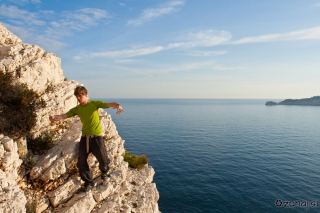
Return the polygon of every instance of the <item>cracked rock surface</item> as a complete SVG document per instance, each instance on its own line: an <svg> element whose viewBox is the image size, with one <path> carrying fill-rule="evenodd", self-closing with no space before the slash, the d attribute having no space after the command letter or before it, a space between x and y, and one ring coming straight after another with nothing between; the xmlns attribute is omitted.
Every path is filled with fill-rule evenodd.
<svg viewBox="0 0 320 213"><path fill-rule="evenodd" d="M28 140L24 138L12 138L0 134L0 212L25 212L32 207L35 212L106 212L159 213L158 203L159 195L155 183L152 183L155 172L151 166L146 165L139 170L128 167L128 163L123 160L124 148L124 142L118 133L110 115L100 108L99 112L101 125L103 132L105 145L110 161L108 175L105 181L101 181L98 161L93 155L89 155L88 162L93 174L95 186L90 192L83 192L83 182L80 178L77 170L78 142L80 141L82 124L78 117L70 118L55 124L50 124L49 115L66 113L69 109L77 105L77 101L73 94L75 87L82 84L76 81L67 81L61 68L61 60L52 53L48 53L38 46L23 43L19 38L10 32L0 23L0 72L12 72L16 82L24 83L39 94L47 104L46 108L41 109L37 111L37 123L31 131L31 136L35 137L46 131L56 132L55 146L49 150L43 155L35 156L36 162L30 170L22 170L23 157L28 153L27 146Z"/></svg>

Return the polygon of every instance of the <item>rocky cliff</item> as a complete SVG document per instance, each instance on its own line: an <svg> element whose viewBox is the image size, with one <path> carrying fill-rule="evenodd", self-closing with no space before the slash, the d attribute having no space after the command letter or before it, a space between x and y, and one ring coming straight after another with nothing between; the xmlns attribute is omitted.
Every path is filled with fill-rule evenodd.
<svg viewBox="0 0 320 213"><path fill-rule="evenodd" d="M108 177L105 181L101 180L97 161L94 156L90 155L88 161L95 178L95 188L86 194L80 187L84 184L78 175L76 165L78 144L81 134L81 123L79 118L70 118L55 124L50 124L48 115L64 113L78 104L73 94L74 88L81 84L76 81L68 81L64 76L60 65L61 60L52 53L48 53L36 45L25 44L16 36L11 33L0 22L0 72L9 72L13 74L16 82L26 83L29 88L37 92L47 103L46 107L37 111L37 122L31 133L34 137L43 132L50 131L56 133L56 145L45 154L40 156L35 156L37 162L29 171L21 167L23 157L28 153L27 146L27 138L10 138L0 133L0 212L48 212L155 212L159 212L158 205L159 194L153 181L154 169L146 164L141 170L129 168L128 163L123 160L124 148L124 142L119 135L110 115L103 110L99 111L108 156L111 161L109 167Z"/></svg>
<svg viewBox="0 0 320 213"><path fill-rule="evenodd" d="M320 106L320 96L313 96L315 97L300 99L285 99L285 100L278 103L271 101L266 102L266 104L264 104L268 106L277 105L298 105L315 106Z"/></svg>

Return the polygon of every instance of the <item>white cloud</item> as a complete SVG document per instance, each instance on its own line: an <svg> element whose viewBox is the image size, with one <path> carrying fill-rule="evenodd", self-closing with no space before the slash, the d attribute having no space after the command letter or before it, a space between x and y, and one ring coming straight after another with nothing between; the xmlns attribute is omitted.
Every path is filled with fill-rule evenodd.
<svg viewBox="0 0 320 213"><path fill-rule="evenodd" d="M83 14L86 14L85 20L83 21L94 21L104 18L110 18L110 17L105 10L103 10L95 8L86 8L76 11L78 13L82 13L82 15L83 16L84 16ZM82 20L82 18L84 17L80 17L80 20ZM90 17L91 16L93 17Z"/></svg>
<svg viewBox="0 0 320 213"><path fill-rule="evenodd" d="M238 70L244 71L249 69L249 67L243 66L237 66L231 67L233 66L227 66L219 64L216 64L210 67L211 70L222 71L233 71L237 70L240 71Z"/></svg>
<svg viewBox="0 0 320 213"><path fill-rule="evenodd" d="M144 10L138 19L128 21L128 25L139 25L149 20L166 14L179 10L179 6L180 6L184 5L184 1L173 1L165 4L160 7L156 8L149 8Z"/></svg>
<svg viewBox="0 0 320 213"><path fill-rule="evenodd" d="M61 25L61 24L55 21L54 22L50 22L51 25L55 27L60 27Z"/></svg>
<svg viewBox="0 0 320 213"><path fill-rule="evenodd" d="M72 34L72 30L81 31L82 31L89 28L90 27L81 22L72 20L60 20L57 22L51 22L51 23L55 28L56 26L56 30L61 31L71 32L69 33Z"/></svg>
<svg viewBox="0 0 320 213"><path fill-rule="evenodd" d="M31 1L27 0L8 0L8 1L18 5L24 5L28 3L32 3L37 4L41 3L41 0L29 0Z"/></svg>
<svg viewBox="0 0 320 213"><path fill-rule="evenodd" d="M137 60L127 59L118 59L114 60L114 62L119 63L130 63L137 62Z"/></svg>
<svg viewBox="0 0 320 213"><path fill-rule="evenodd" d="M6 28L15 35L19 37L22 41L25 40L26 40L31 37L32 37L30 30L28 30L22 27L13 26L9 24L5 23L3 23Z"/></svg>
<svg viewBox="0 0 320 213"><path fill-rule="evenodd" d="M38 20L38 14L29 12L26 10L22 10L15 6L11 6L1 5L0 10L0 16L9 18L9 20L17 21L18 20L22 21L26 24L31 25L44 25L47 23L44 21Z"/></svg>
<svg viewBox="0 0 320 213"><path fill-rule="evenodd" d="M280 34L272 34L259 36L253 37L248 37L231 42L229 43L234 44L254 43L280 41L299 40L320 39L320 27L313 27L315 28L310 28L292 32Z"/></svg>
<svg viewBox="0 0 320 213"><path fill-rule="evenodd" d="M214 31L212 30L202 31L195 33L190 33L184 40L186 41L182 42L172 43L166 46L160 46L145 48L140 48L129 50L113 51L94 53L90 53L91 58L92 57L123 58L133 57L140 55L144 55L175 48L209 47L214 46L225 44L241 44L248 43L269 42L280 41L295 40L299 40L320 39L320 27L316 27L307 29L280 34L275 34L265 35L254 37L249 37L241 39L235 41L231 41L232 36L229 32L223 31ZM197 56L213 56L222 55L228 53L225 51L191 51L186 55Z"/></svg>
<svg viewBox="0 0 320 213"><path fill-rule="evenodd" d="M57 40L56 38L47 36L48 35L36 35L33 39L37 45L46 50L52 52L54 52L58 50L64 46L66 46L66 44Z"/></svg>
<svg viewBox="0 0 320 213"><path fill-rule="evenodd" d="M85 8L80 10L74 11L67 11L60 15L55 16L56 20L51 22L52 27L60 28L64 28L69 30L71 29L80 31L88 28L92 26L96 26L99 22L111 17L108 13L104 10L93 8ZM33 13L26 10L22 10L15 6L11 6L1 5L0 10L0 17L2 16L8 18L10 22L13 22L17 24L22 22L29 25L46 25L45 21L39 19L40 14L50 15L54 15L54 11L50 10L40 10L39 13Z"/></svg>
<svg viewBox="0 0 320 213"><path fill-rule="evenodd" d="M107 24L106 18L107 19L112 17L104 10L93 8L86 8L75 11L67 11L57 14L52 10L40 10L37 12L30 12L26 10L20 9L16 6L7 6L3 4L0 7L0 18L6 18L5 24L12 32L21 38L24 42L36 44L51 51L54 51L66 45L59 40L66 36L72 36L74 31L81 31L100 24ZM33 2L41 2L38 0L33 0ZM50 23L42 20L50 20Z"/></svg>
<svg viewBox="0 0 320 213"><path fill-rule="evenodd" d="M174 66L171 65L165 68L144 68L146 69L141 68L121 67L118 66L117 69L118 69L132 73L135 76L149 76L159 75L172 72L186 71L193 70L197 70L207 68L209 68L215 64L215 62L213 61L204 61L206 62L189 63L181 64Z"/></svg>
<svg viewBox="0 0 320 213"><path fill-rule="evenodd" d="M12 25L4 23L5 27L11 32L19 37L23 42L35 44L48 51L53 52L57 50L66 45L65 43L58 41L55 37L47 35L39 35L28 27L27 28L23 27L12 26Z"/></svg>
<svg viewBox="0 0 320 213"><path fill-rule="evenodd" d="M198 70L217 71L241 71L249 69L247 68L249 67L239 66L227 66L219 64L216 62L212 60L208 61L192 63L187 63L181 64L174 66L171 65L165 68L146 68L144 69L140 68L122 67L117 67L118 69L132 73L136 76L138 75L142 76L146 76L150 77L151 76L160 75L173 72L189 71L192 70L196 73Z"/></svg>
<svg viewBox="0 0 320 213"><path fill-rule="evenodd" d="M231 34L227 32L223 31L218 32L216 31L209 30L207 31L203 31L196 33L190 33L186 38L187 41L179 43L174 43L170 44L165 47L163 46L159 46L144 48L136 48L129 50L112 51L92 53L88 54L92 57L96 57L119 58L125 58L149 54L165 50L176 48L187 48L196 47L200 46L205 47L213 46L225 43L231 39ZM200 56L200 55L205 56L213 56L225 54L227 53L224 51L212 51L206 52L194 51L193 53L189 53L189 55Z"/></svg>
<svg viewBox="0 0 320 213"><path fill-rule="evenodd" d="M320 3L317 3L312 6L319 7L320 5Z"/></svg>
<svg viewBox="0 0 320 213"><path fill-rule="evenodd" d="M218 31L208 30L206 31L201 31L197 33L193 34L194 33L190 33L189 38L194 41L190 42L192 43L196 46L213 46L224 43L232 38L231 34L228 32L224 31L216 32Z"/></svg>
<svg viewBox="0 0 320 213"><path fill-rule="evenodd" d="M147 70L140 72L142 71L136 71L136 73L141 74L162 74L172 72L182 71L193 70L197 70L202 69L206 67L212 66L215 62L213 61L207 61L205 62L191 63L183 64L175 66L171 66L167 68L161 69Z"/></svg>
<svg viewBox="0 0 320 213"><path fill-rule="evenodd" d="M43 14L50 15L52 15L56 13L52 10L40 10L39 12Z"/></svg>
<svg viewBox="0 0 320 213"><path fill-rule="evenodd" d="M18 25L23 25L25 23L21 21L11 20L10 21L10 22L15 24Z"/></svg>
<svg viewBox="0 0 320 213"><path fill-rule="evenodd" d="M197 56L214 56L223 55L227 53L227 51L191 51L187 53L186 54L186 55Z"/></svg>
<svg viewBox="0 0 320 213"><path fill-rule="evenodd" d="M127 6L125 3L120 2L119 5L125 7L126 7L130 10L132 10L132 8Z"/></svg>
<svg viewBox="0 0 320 213"><path fill-rule="evenodd" d="M132 57L136 56L149 54L153 53L158 52L164 49L162 46L157 46L155 47L145 48L129 50L116 51L100 52L94 53L90 53L90 56L93 57L99 57L116 58L123 58Z"/></svg>
<svg viewBox="0 0 320 213"><path fill-rule="evenodd" d="M189 35L187 38L188 41L184 42L173 43L168 45L167 48L186 47L205 46L203 47L215 46L221 44L227 43L232 37L230 33L225 31L219 31L221 32L210 30L206 30L208 31L202 31L195 33L189 33Z"/></svg>
<svg viewBox="0 0 320 213"><path fill-rule="evenodd" d="M75 60L79 61L82 60L82 57L80 56L75 56L73 57L74 59Z"/></svg>
<svg viewBox="0 0 320 213"><path fill-rule="evenodd" d="M50 23L54 27L49 27L49 26L44 30L42 31L47 35L51 37L56 37L54 38L59 39L66 36L72 36L73 34L71 30L66 26L60 27L60 28L56 26L60 26L60 24L56 23Z"/></svg>
<svg viewBox="0 0 320 213"><path fill-rule="evenodd" d="M60 26L64 26L72 28L72 29L81 31L91 26L95 26L98 24L100 20L107 18L111 18L111 16L104 10L93 8L85 8L80 10L74 11L70 11L64 12L63 16L67 18L59 21Z"/></svg>

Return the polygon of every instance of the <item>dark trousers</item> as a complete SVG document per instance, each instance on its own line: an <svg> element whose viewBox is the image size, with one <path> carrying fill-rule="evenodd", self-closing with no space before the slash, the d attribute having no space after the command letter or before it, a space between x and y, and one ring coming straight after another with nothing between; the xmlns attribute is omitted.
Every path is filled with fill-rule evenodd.
<svg viewBox="0 0 320 213"><path fill-rule="evenodd" d="M102 173L106 173L109 169L108 165L110 162L109 158L108 158L104 142L102 136L98 136L89 139L89 153L87 153L86 146L86 137L81 137L80 143L79 144L78 165L79 173L82 180L86 182L86 184L91 183L93 183L92 174L92 173L89 168L87 160L88 156L90 152L96 157L99 163L99 169L100 169Z"/></svg>

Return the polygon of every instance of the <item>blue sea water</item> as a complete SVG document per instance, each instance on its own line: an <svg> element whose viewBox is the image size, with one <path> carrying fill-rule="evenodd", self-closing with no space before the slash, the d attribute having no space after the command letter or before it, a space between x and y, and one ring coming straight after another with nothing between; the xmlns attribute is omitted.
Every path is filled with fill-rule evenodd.
<svg viewBox="0 0 320 213"><path fill-rule="evenodd" d="M119 134L125 141L125 148L135 154L145 154L149 159L149 163L155 170L154 181L160 194L159 205L160 211L164 213L219 212L320 212L320 148L319 144L320 136L319 126L320 116L320 107L308 106L265 106L265 100L171 99L104 99L108 101L121 103L125 112L119 116L115 114L115 110L111 109L105 110L110 114L117 127Z"/></svg>

